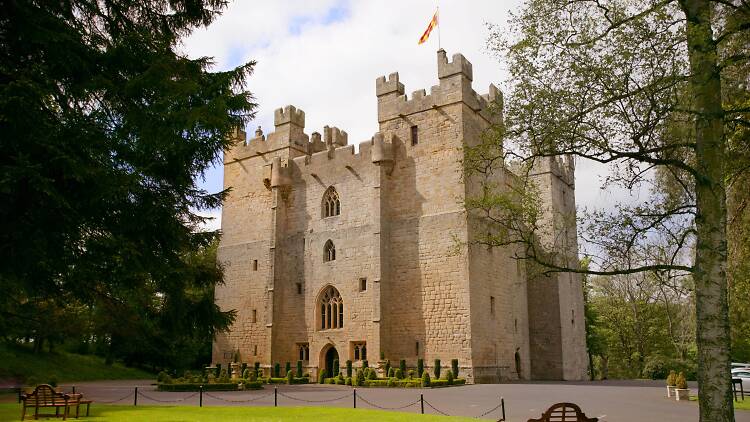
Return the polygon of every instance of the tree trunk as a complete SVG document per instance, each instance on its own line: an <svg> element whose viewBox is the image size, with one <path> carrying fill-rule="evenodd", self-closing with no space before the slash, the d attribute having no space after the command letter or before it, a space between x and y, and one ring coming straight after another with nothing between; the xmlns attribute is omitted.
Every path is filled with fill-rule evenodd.
<svg viewBox="0 0 750 422"><path fill-rule="evenodd" d="M721 81L717 63L718 57L711 26L711 6L708 0L680 0L687 19L687 39L691 78L690 84L693 103L696 113L696 156L699 175L696 179L696 196L698 214L696 220L697 238L694 278L695 282L700 422L723 422L734 421L730 376L730 338L728 313L726 269L726 197L724 181L724 167L725 145L723 130L723 111L721 101Z"/></svg>

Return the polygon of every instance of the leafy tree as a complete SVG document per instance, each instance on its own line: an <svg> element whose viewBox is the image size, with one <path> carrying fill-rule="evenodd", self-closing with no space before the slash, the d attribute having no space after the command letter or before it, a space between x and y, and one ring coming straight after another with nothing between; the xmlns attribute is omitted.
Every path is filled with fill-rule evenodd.
<svg viewBox="0 0 750 422"><path fill-rule="evenodd" d="M224 72L211 72L211 58L190 59L177 51L181 38L213 21L227 3L220 0L146 0L77 0L58 2L4 1L0 14L0 125L4 153L0 158L0 254L0 306L3 334L10 339L27 334L9 331L27 315L45 315L47 307L70 310L63 303L76 303L92 311L96 338L107 345L110 357L119 354L140 360L155 352L178 360L178 351L197 345L218 330L226 329L235 314L221 311L213 303L211 290L221 279L216 263L203 261L217 234L198 231L203 219L194 212L219 205L226 192L212 194L198 188L195 182L229 145L230 133L252 117L255 105L244 85L253 68L253 61ZM148 338L142 345L132 340Z"/></svg>
<svg viewBox="0 0 750 422"><path fill-rule="evenodd" d="M601 275L625 275L643 272L693 278L695 297L700 415L701 421L731 421L734 417L729 378L730 344L727 292L727 181L743 174L748 167L731 138L749 126L745 67L749 56L750 5L745 1L675 0L585 0L570 2L528 0L519 15L511 20L510 28L495 28L489 46L506 55L511 79L509 96L505 101L505 123L494 128L480 145L469 148L465 162L468 175L483 183L476 196L467 200L467 209L487 223L489 234L477 241L492 246L521 246L518 258L531 260L549 271L569 271ZM572 216L547 217L550 211L540 207L534 174L561 156L576 156L609 166L608 186L645 191L649 200L586 213L581 235L591 248L592 266L586 270L569 264L556 244L562 236L556 221L570 222ZM505 177L506 162L513 159L514 177ZM668 246L654 251L653 243Z"/></svg>

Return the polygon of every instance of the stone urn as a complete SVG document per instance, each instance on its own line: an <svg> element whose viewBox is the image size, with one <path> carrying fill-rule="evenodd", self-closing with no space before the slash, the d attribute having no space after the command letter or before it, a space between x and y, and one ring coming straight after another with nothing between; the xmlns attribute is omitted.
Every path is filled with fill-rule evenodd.
<svg viewBox="0 0 750 422"><path fill-rule="evenodd" d="M675 388L675 393L677 402L678 401L689 401L690 391L690 389L685 389Z"/></svg>
<svg viewBox="0 0 750 422"><path fill-rule="evenodd" d="M675 392L676 386L667 385L667 397L670 398L674 396Z"/></svg>
<svg viewBox="0 0 750 422"><path fill-rule="evenodd" d="M231 375L230 375L232 379L238 379L240 376L239 372L240 368L240 364L238 363L232 362L234 363L230 363L230 369Z"/></svg>

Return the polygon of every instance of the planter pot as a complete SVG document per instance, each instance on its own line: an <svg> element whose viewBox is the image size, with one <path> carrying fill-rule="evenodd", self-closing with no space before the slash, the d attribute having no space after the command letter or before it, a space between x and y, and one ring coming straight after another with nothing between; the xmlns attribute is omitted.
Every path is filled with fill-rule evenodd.
<svg viewBox="0 0 750 422"><path fill-rule="evenodd" d="M674 390L677 388L674 386L667 386L667 397L670 398L674 396L675 394Z"/></svg>
<svg viewBox="0 0 750 422"><path fill-rule="evenodd" d="M676 388L675 390L676 396L676 400L679 401L689 401L689 396L690 390L688 389L680 389Z"/></svg>

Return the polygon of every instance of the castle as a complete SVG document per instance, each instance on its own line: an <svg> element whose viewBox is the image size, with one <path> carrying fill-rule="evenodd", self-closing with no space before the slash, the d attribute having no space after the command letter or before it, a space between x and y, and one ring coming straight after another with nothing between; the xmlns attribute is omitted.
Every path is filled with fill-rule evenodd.
<svg viewBox="0 0 750 422"><path fill-rule="evenodd" d="M237 319L229 332L218 335L213 344L213 362L228 363L238 350L244 362L260 362L264 368L300 360L314 379L322 368L330 373L336 359L341 367L350 359L356 368L368 359L371 367L384 358L395 364L402 359L415 368L420 357L431 371L435 358L448 367L452 359L459 359L460 375L470 382L495 382L508 379L584 379L587 370L581 278L575 274L531 275L525 260L513 259L513 247L489 248L473 243L483 224L465 210L464 198L475 193L478 185L462 175L463 146L477 144L483 131L493 124L502 124L502 113L491 112L491 104L502 106L501 92L491 84L487 95L478 95L472 88L472 64L458 53L449 61L442 48L437 54L439 84L431 88L429 96L420 89L407 98L397 73L376 79L379 131L356 152L344 131L331 126L307 136L304 112L290 105L274 113L275 132L265 135L259 130L248 140L242 130L224 158L224 186L233 188L222 209L222 237L217 256L225 271L225 284L216 287L215 302L224 310L237 309ZM575 215L573 160L550 159L540 162L532 175L544 201L542 218L547 219L547 245L565 251L566 258L577 263L576 224L563 216ZM498 176L501 183L512 183L513 175L508 169Z"/></svg>

